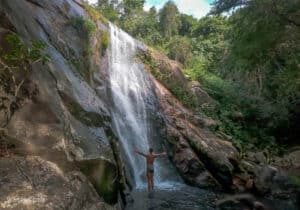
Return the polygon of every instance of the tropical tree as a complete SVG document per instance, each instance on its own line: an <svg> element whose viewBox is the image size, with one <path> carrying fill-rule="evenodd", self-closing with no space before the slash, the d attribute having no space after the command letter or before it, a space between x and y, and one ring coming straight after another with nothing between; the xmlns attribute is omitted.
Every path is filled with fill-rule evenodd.
<svg viewBox="0 0 300 210"><path fill-rule="evenodd" d="M162 33L165 38L170 39L173 35L177 35L181 24L180 21L180 14L178 9L174 2L170 1L168 1L164 6L159 13L160 29Z"/></svg>

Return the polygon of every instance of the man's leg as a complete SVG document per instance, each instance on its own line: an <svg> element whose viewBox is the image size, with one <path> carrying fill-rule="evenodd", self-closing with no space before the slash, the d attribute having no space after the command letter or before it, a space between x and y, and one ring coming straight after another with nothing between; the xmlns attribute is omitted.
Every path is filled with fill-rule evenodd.
<svg viewBox="0 0 300 210"><path fill-rule="evenodd" d="M153 178L153 173L150 173L150 183L151 189L153 192L154 187Z"/></svg>
<svg viewBox="0 0 300 210"><path fill-rule="evenodd" d="M151 189L151 182L150 173L147 173L147 179L148 187L148 191L152 190Z"/></svg>

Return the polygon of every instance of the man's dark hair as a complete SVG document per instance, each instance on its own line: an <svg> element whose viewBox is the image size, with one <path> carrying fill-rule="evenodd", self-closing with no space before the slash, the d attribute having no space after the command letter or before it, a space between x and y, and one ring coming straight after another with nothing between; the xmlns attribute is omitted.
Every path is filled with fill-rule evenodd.
<svg viewBox="0 0 300 210"><path fill-rule="evenodd" d="M149 152L152 153L153 153L153 148L149 148Z"/></svg>

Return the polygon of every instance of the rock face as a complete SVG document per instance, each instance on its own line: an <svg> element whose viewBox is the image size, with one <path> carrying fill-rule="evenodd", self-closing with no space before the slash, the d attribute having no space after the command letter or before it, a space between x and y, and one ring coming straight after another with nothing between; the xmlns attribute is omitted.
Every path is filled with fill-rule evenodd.
<svg viewBox="0 0 300 210"><path fill-rule="evenodd" d="M299 163L298 159L300 152L296 150L282 157L281 158L277 157L273 160L269 158L265 153L261 152L248 152L244 159L240 162L239 167L239 174L236 174L234 178L234 185L236 186L236 190L240 193L245 191L252 192L261 196L267 196L272 199L275 199L272 202L274 206L278 206L279 209L283 208L290 209L297 209L297 195L299 187ZM285 207L280 207L277 205L285 205ZM286 203L283 201L288 201Z"/></svg>
<svg viewBox="0 0 300 210"><path fill-rule="evenodd" d="M158 69L162 75L166 75L166 78L164 78L165 82L164 85L169 89L171 89L172 83L175 83L177 85L183 86L187 86L188 83L182 71L183 67L183 65L176 61L172 60L171 60L166 56L157 51L150 48L148 48L148 52L145 53L151 53L151 54Z"/></svg>
<svg viewBox="0 0 300 210"><path fill-rule="evenodd" d="M47 46L46 52L51 60L44 65L36 62L32 67L32 75L23 88L22 99L9 122L2 140L7 141L15 145L16 154L23 155L14 159L1 160L1 174L5 175L7 179L1 179L1 193L0 197L2 208L25 208L27 200L34 209L45 205L48 209L100 209L104 206L103 201L114 204L119 200L119 195L122 166L118 154L118 146L111 127L109 105L106 92L107 86L107 57L103 48L103 38L106 33L107 27L96 19L96 31L88 37L83 36L84 31L77 31L77 21L91 18L84 8L85 4L78 0L57 0L53 1L43 0L2 0L0 4L0 41L5 47L5 34L14 32L18 34L25 43L30 43L31 40L42 40ZM16 161L20 162L20 168L35 186L30 186L28 182L23 187L22 172L18 173L19 168L10 168ZM90 47L95 47L94 55L86 54ZM16 189L4 186L18 186ZM3 121L3 109L0 117Z"/></svg>
<svg viewBox="0 0 300 210"><path fill-rule="evenodd" d="M180 172L187 182L203 187L207 187L216 184L216 180L225 187L231 186L232 182L232 177L234 168L230 161L236 159L237 152L230 142L225 141L217 137L207 128L210 123L210 119L204 117L196 116L190 111L183 107L183 106L174 96L155 79L153 78L156 88L156 92L161 106L161 110L165 118L165 137L170 149L170 155L179 172Z"/></svg>
<svg viewBox="0 0 300 210"><path fill-rule="evenodd" d="M208 93L203 90L201 84L199 82L195 81L192 81L188 83L188 87L194 95L197 101L197 105L198 104L201 106L211 106L215 104L214 100L208 95Z"/></svg>
<svg viewBox="0 0 300 210"><path fill-rule="evenodd" d="M13 158L6 158L0 159L0 172L1 176L0 181L0 188L1 192L0 201L0 209L7 209L35 209L82 209L86 210L95 209L105 209L109 210L113 208L100 199L96 192L92 187L87 179L81 173L74 171L67 173L61 171L59 167L52 162L47 161L37 156L31 156L23 157L17 156Z"/></svg>

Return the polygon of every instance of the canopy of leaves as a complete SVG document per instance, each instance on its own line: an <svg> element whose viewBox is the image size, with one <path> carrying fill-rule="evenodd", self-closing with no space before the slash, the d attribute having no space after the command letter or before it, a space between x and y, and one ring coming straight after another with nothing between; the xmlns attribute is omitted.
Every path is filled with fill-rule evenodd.
<svg viewBox="0 0 300 210"><path fill-rule="evenodd" d="M165 53L171 58L183 63L186 68L185 72L190 80L197 80L202 83L203 87L219 104L214 109L199 107L195 111L205 112L212 117L222 122L221 131L234 137L236 144L245 145L257 145L274 147L275 137L279 143L284 139L299 138L289 134L291 130L297 130L296 122L300 121L300 116L295 115L295 101L299 101L300 95L300 28L300 7L299 0L215 0L209 16L198 19L186 14L180 14L175 4L171 1L167 2L159 12L154 7L147 11L143 11L143 0L128 0L121 3L115 3L111 6L119 17L115 21L121 28L142 41ZM238 120L233 117L236 112L241 113L242 118Z"/></svg>
<svg viewBox="0 0 300 210"><path fill-rule="evenodd" d="M180 24L179 12L177 7L174 2L170 1L168 1L161 10L159 14L159 18L160 22L159 21L160 27L160 28L163 34L167 39L171 38L171 36L178 34L178 32L181 22Z"/></svg>
<svg viewBox="0 0 300 210"><path fill-rule="evenodd" d="M172 38L168 45L169 53L169 57L182 63L185 64L191 56L191 44L189 39L184 37L176 36Z"/></svg>

